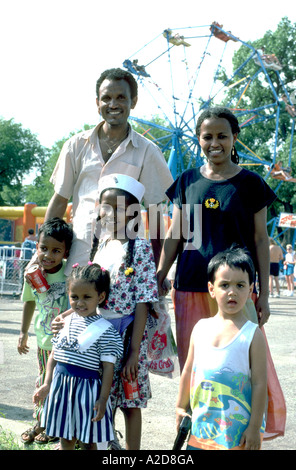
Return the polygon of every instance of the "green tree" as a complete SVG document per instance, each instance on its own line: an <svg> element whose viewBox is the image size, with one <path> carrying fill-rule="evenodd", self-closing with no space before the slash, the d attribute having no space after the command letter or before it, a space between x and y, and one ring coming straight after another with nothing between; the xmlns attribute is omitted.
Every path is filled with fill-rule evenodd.
<svg viewBox="0 0 296 470"><path fill-rule="evenodd" d="M35 203L39 206L46 206L50 200L54 192L54 188L51 182L50 183L50 178L58 158L60 152L64 143L67 139L65 138L55 143L49 152L49 155L43 167L40 172L40 174L36 176L34 180L30 185L26 185L23 189L23 196L25 201L30 201Z"/></svg>
<svg viewBox="0 0 296 470"><path fill-rule="evenodd" d="M285 104L281 97L286 92L291 93L295 87L291 84L295 80L296 66L295 44L296 40L296 23L292 24L288 18L284 16L278 25L276 31L267 31L262 38L248 43L256 50L262 50L267 54L275 54L283 68L278 73L271 69L266 69L277 96L278 101L281 107L276 154L277 161L282 161L284 167L291 166L292 174L296 175L296 164L295 157L296 145L295 138L292 144L292 159L289 163L289 152L293 119L285 110ZM242 128L239 139L251 149L256 149L256 154L266 161L272 163L274 149L273 144L273 139L275 131L275 118L268 119L272 112L266 109L262 111L266 119L256 125L256 132L252 126ZM246 80L242 89L247 88L241 97L238 107L242 109L254 109L276 101L271 87L267 87L260 73L250 87L246 88L249 77L253 77L258 69L258 65L251 59L243 69ZM296 187L294 183L283 182L283 184L269 176L267 182L277 193L278 198L271 208L271 215L275 216L282 212L296 212ZM246 45L242 45L233 56L233 70L237 70L250 56L252 52ZM233 87L228 90L225 100L225 104L233 100L238 88ZM259 166L254 169L264 177L266 174L266 167ZM219 76L223 82L229 78L223 70ZM286 241L291 240L292 233L286 233ZM233 79L233 83L237 81L237 77Z"/></svg>
<svg viewBox="0 0 296 470"><path fill-rule="evenodd" d="M268 68L268 74L277 95L280 98L284 91L281 81L288 91L293 91L289 84L295 79L296 61L295 49L296 33L296 24L292 24L285 16L280 22L275 32L267 31L263 37L253 42L247 43L257 50L263 50L267 54L275 54L282 66L279 76L274 70ZM242 132L243 139L246 144L256 148L260 157L268 160L272 159L270 142L270 138L275 129L274 120L265 119L261 125L256 125L256 136L254 133L252 126L244 128ZM266 82L262 80L262 75L260 74L252 81L252 86L245 91L239 102L239 108L254 109L272 102L276 100L271 88L266 86ZM288 113L281 113L281 117L279 129L279 144L284 144L291 129L291 118ZM233 56L233 69L237 70L252 53L249 47L243 44ZM251 59L243 69L246 80L245 84L247 85L248 77L253 77L258 70L258 65ZM237 91L237 87L231 87L228 92L225 103L234 98ZM228 78L223 70L220 77L224 81ZM265 117L268 118L269 111L265 110ZM284 102L281 103L284 109ZM233 81L237 81L237 76Z"/></svg>
<svg viewBox="0 0 296 470"><path fill-rule="evenodd" d="M24 176L30 172L34 168L38 169L42 167L46 158L46 149L42 147L37 138L28 130L23 128L21 124L15 123L13 119L5 120L0 118L0 205L18 205L22 203L23 195L22 183Z"/></svg>
<svg viewBox="0 0 296 470"><path fill-rule="evenodd" d="M34 202L39 206L47 206L51 198L54 193L54 188L50 180L53 171L57 161L62 148L65 142L77 132L71 132L68 136L61 139L56 142L50 150L46 160L43 166L40 170L40 174L35 178L32 184L25 186L23 190L23 194L25 201L29 201ZM81 131L91 129L93 126L86 124L85 123Z"/></svg>

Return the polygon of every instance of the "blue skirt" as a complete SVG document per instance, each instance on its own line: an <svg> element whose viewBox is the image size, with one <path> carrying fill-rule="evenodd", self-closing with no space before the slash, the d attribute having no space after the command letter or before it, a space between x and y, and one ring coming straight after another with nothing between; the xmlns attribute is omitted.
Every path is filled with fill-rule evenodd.
<svg viewBox="0 0 296 470"><path fill-rule="evenodd" d="M95 422L91 420L96 416L95 403L100 395L101 381L97 371L64 363L57 363L55 368L54 375L49 394L45 402L41 425L46 428L45 431L48 436L54 437L58 437L70 440L74 438L84 443L92 443L107 442L114 439L112 421L112 412L110 399L107 401L105 414L101 421Z"/></svg>

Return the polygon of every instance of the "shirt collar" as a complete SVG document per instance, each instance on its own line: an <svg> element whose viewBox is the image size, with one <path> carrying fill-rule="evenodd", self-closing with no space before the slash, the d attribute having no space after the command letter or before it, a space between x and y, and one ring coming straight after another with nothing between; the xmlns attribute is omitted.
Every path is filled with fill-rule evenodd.
<svg viewBox="0 0 296 470"><path fill-rule="evenodd" d="M99 128L103 125L105 121L102 121L95 127L83 134L82 137L86 140L87 140L93 145L95 145L98 136ZM130 124L129 125L129 131L126 143L127 146L130 141L135 148L139 147L139 143L137 137L137 132L135 132L132 128Z"/></svg>

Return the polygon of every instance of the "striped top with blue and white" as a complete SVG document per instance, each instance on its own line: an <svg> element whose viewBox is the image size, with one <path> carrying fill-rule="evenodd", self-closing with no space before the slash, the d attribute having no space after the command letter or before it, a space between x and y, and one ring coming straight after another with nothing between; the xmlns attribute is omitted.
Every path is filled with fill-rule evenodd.
<svg viewBox="0 0 296 470"><path fill-rule="evenodd" d="M96 340L91 345L85 352L80 352L77 338L91 323L99 320L102 316L98 314L88 317L82 317L75 313L72 313L69 328L69 337L67 342L63 328L52 341L54 350L54 358L57 362L61 362L94 370L99 370L102 362L110 362L114 364L123 354L123 346L121 337L112 325Z"/></svg>

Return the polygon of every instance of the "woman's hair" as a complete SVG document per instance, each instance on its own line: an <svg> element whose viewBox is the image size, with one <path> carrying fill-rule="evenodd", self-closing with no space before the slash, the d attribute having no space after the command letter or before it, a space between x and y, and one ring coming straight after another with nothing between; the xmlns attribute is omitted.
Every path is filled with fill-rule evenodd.
<svg viewBox="0 0 296 470"><path fill-rule="evenodd" d="M117 192L118 196L124 196L127 202L126 207L130 206L135 204L139 206L139 213L140 211L140 206L139 202L136 197L127 191L121 189L109 188ZM133 260L133 256L135 240L134 236L128 239L128 247L125 262L126 267L131 267ZM99 236L97 237L95 232L94 233L90 255L90 261L93 261L98 248L99 242ZM100 214L99 214L96 220L96 228L97 228L101 219ZM100 195L100 203L103 193L109 189L107 187ZM138 214L136 213L133 218L137 217Z"/></svg>
<svg viewBox="0 0 296 470"><path fill-rule="evenodd" d="M109 272L96 263L90 263L85 266L74 266L70 274L67 279L67 285L68 291L72 281L78 280L82 280L86 282L93 283L98 294L105 292L106 295L104 301L99 306L104 306L107 301L109 295L110 289L110 276Z"/></svg>
<svg viewBox="0 0 296 470"><path fill-rule="evenodd" d="M221 266L227 266L233 269L240 269L243 271L248 273L250 285L254 282L255 278L255 269L254 264L249 253L246 249L241 248L234 244L232 247L224 251L219 253L212 258L208 265L208 280L213 284L215 280L216 273Z"/></svg>
<svg viewBox="0 0 296 470"><path fill-rule="evenodd" d="M236 117L228 108L224 107L211 107L204 110L198 118L196 126L196 134L199 138L200 134L201 124L207 119L216 118L222 118L227 120L231 126L232 134L239 133L240 129L238 121ZM235 146L233 148L233 153L231 156L232 161L237 164L239 162L239 158Z"/></svg>

